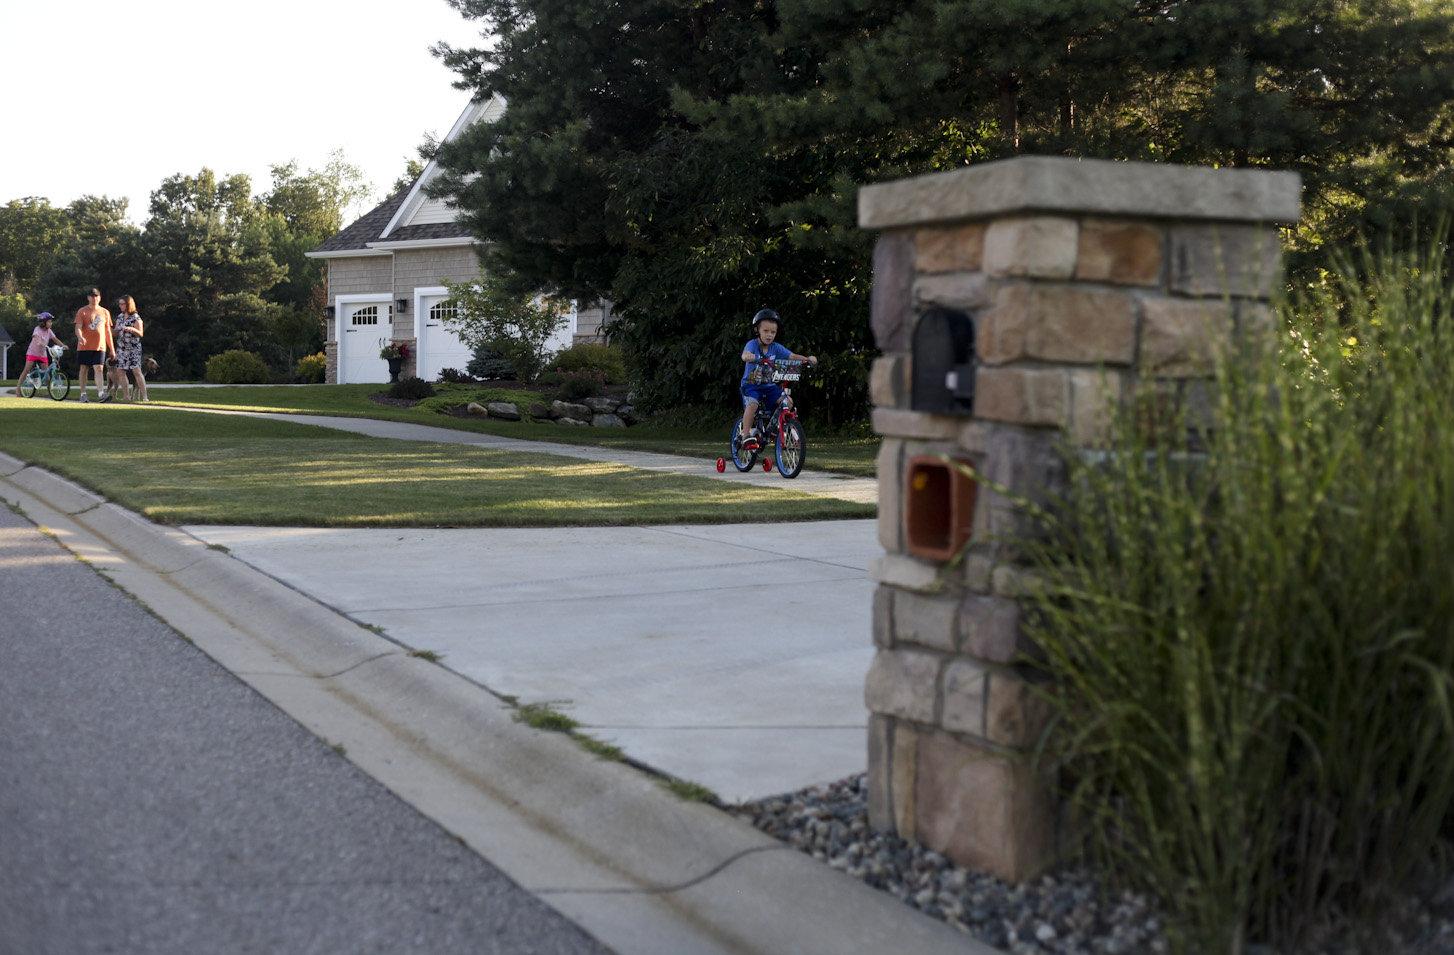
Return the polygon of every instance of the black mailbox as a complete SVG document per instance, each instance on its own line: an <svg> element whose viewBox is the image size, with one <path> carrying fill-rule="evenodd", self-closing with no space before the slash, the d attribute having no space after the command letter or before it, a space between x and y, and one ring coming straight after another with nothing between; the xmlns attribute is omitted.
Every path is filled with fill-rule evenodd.
<svg viewBox="0 0 1454 955"><path fill-rule="evenodd" d="M915 326L912 341L912 375L911 406L914 410L939 414L970 415L973 411L975 375L975 329L973 319L965 313L936 307L924 313Z"/></svg>

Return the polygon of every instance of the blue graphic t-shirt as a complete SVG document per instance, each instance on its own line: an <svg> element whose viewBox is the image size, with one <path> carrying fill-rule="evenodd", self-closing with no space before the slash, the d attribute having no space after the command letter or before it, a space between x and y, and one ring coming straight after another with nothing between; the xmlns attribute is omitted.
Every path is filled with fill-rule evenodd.
<svg viewBox="0 0 1454 955"><path fill-rule="evenodd" d="M744 351L756 356L760 359L764 357L779 360L790 359L792 352L780 343L775 342L768 347L766 354L764 354L760 340L754 337L744 347ZM749 383L751 376L756 364L744 362L744 370L741 381L744 384Z"/></svg>

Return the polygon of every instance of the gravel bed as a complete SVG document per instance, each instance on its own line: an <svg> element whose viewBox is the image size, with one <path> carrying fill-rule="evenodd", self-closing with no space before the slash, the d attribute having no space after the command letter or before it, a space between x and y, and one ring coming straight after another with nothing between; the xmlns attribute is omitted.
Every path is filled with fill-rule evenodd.
<svg viewBox="0 0 1454 955"><path fill-rule="evenodd" d="M1109 891L1090 871L1066 868L1019 885L957 867L942 855L869 827L865 775L859 776L733 807L731 811L761 830L990 945L1018 955L1155 955L1171 951L1154 901L1138 893ZM1300 955L1454 955L1454 881L1432 902L1411 898L1393 901L1381 914L1378 925L1358 935L1334 929ZM1249 946L1247 955L1278 955L1268 947Z"/></svg>
<svg viewBox="0 0 1454 955"><path fill-rule="evenodd" d="M758 828L869 884L993 946L1020 955L1135 955L1169 953L1159 916L1149 898L1132 893L1105 893L1087 872L1065 869L1019 885L957 867L942 855L910 843L894 835L873 831L868 824L865 776L861 775L736 807L732 810Z"/></svg>

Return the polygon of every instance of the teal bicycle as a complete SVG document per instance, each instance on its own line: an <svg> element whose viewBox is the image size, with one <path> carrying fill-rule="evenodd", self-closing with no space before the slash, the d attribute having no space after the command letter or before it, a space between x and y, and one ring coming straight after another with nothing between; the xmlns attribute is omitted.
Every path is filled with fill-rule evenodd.
<svg viewBox="0 0 1454 955"><path fill-rule="evenodd" d="M42 390L46 391L53 400L62 401L68 396L70 389L70 380L61 369L59 359L64 350L63 346L51 345L48 350L51 360L47 366L34 368L19 384L20 397L28 398L33 397Z"/></svg>

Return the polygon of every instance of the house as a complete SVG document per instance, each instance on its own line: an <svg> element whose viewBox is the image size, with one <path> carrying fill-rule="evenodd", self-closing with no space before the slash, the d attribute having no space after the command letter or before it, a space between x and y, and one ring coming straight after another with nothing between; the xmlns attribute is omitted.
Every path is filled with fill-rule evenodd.
<svg viewBox="0 0 1454 955"><path fill-rule="evenodd" d="M433 381L445 367L464 370L473 353L443 322L453 310L445 283L469 281L480 273L475 240L459 222L456 211L444 201L426 196L424 189L440 172L432 160L408 188L395 193L307 255L327 262L328 315L325 345L328 383L388 382L388 365L378 354L390 340L408 343L408 356L403 373ZM551 341L556 349L580 340L599 341L608 306L572 309L567 326ZM476 122L491 122L504 113L504 102L498 97L471 103L444 139L451 141Z"/></svg>

